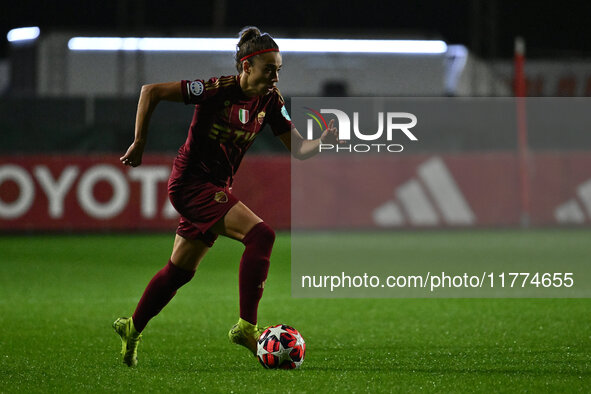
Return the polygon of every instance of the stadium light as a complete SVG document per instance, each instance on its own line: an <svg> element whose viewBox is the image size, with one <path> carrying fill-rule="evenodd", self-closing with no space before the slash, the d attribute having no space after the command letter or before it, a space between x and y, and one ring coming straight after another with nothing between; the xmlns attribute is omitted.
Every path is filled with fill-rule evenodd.
<svg viewBox="0 0 591 394"><path fill-rule="evenodd" d="M7 34L7 40L10 42L17 42L34 40L38 38L40 31L39 27L34 26L32 27L26 27L11 29Z"/></svg>
<svg viewBox="0 0 591 394"><path fill-rule="evenodd" d="M440 54L446 52L447 46L445 42L437 40L379 40L357 39L278 39L277 42L283 52L317 52L340 53L379 53L402 54Z"/></svg>
<svg viewBox="0 0 591 394"><path fill-rule="evenodd" d="M408 54L442 54L447 52L447 45L444 41L436 40L379 40L357 39L280 39L275 40L283 52L361 53ZM236 38L142 38L130 37L126 38L120 37L72 37L68 43L69 50L79 51L89 50L112 51L221 51L234 52L236 48Z"/></svg>

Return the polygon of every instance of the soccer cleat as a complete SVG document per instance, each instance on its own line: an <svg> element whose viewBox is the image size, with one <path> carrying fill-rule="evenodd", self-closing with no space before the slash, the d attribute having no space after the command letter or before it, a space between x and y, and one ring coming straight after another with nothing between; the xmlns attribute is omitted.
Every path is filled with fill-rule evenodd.
<svg viewBox="0 0 591 394"><path fill-rule="evenodd" d="M239 321L231 329L228 334L230 342L236 344L243 346L250 350L256 357L257 347L257 342L260 336L265 329L266 328L258 328L258 326L250 323L240 318L239 317Z"/></svg>
<svg viewBox="0 0 591 394"><path fill-rule="evenodd" d="M132 318L120 317L112 325L116 333L120 335L122 343L121 355L123 356L123 362L130 367L133 367L137 365L137 350L139 342L141 338L141 333L139 333L134 329Z"/></svg>

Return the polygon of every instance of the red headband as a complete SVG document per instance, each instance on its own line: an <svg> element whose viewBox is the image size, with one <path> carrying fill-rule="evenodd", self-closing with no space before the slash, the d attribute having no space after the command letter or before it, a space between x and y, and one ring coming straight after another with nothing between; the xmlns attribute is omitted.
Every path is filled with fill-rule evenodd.
<svg viewBox="0 0 591 394"><path fill-rule="evenodd" d="M241 62L247 59L256 55L268 52L279 52L279 49L275 48L269 48L271 49L266 49L257 51L250 54L241 58L240 61Z"/></svg>

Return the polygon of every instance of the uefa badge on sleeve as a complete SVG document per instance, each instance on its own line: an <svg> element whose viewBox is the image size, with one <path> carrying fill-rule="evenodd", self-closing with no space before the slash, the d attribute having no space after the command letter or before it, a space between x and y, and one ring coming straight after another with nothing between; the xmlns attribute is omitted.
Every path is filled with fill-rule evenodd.
<svg viewBox="0 0 591 394"><path fill-rule="evenodd" d="M291 121L290 115L285 107L285 105L283 105L281 109L281 113L284 117L286 119L289 121Z"/></svg>
<svg viewBox="0 0 591 394"><path fill-rule="evenodd" d="M195 96L198 96L202 94L204 90L204 86L202 82L200 81L192 81L190 85L190 89L191 93Z"/></svg>

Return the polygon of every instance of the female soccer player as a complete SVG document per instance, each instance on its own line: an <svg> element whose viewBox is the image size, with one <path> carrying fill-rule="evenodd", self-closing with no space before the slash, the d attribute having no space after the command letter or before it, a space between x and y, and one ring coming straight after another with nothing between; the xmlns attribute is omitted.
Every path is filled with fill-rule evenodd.
<svg viewBox="0 0 591 394"><path fill-rule="evenodd" d="M123 361L129 366L137 365L137 349L141 334L150 319L157 315L176 293L179 288L191 280L199 264L218 236L222 235L241 242L246 246L239 267L240 317L229 333L230 341L248 348L251 352L256 353L256 342L261 332L257 325L257 310L267 276L275 233L265 222L232 194L231 189L233 177L245 153L265 124L269 124L273 132L291 152L294 157L304 159L317 153L320 142L333 143L337 140L337 131L331 121L318 140L304 140L292 123L276 86L282 61L278 46L269 34L262 34L256 27L246 27L241 31L235 58L239 75L200 80L153 84L142 86L137 110L134 141L120 160L124 165L135 167L141 164L151 114L161 100L181 102L196 105L186 141L176 156L168 185L169 198L175 208L181 215L170 259L148 284L132 316L119 318L113 324L115 331L121 336Z"/></svg>

